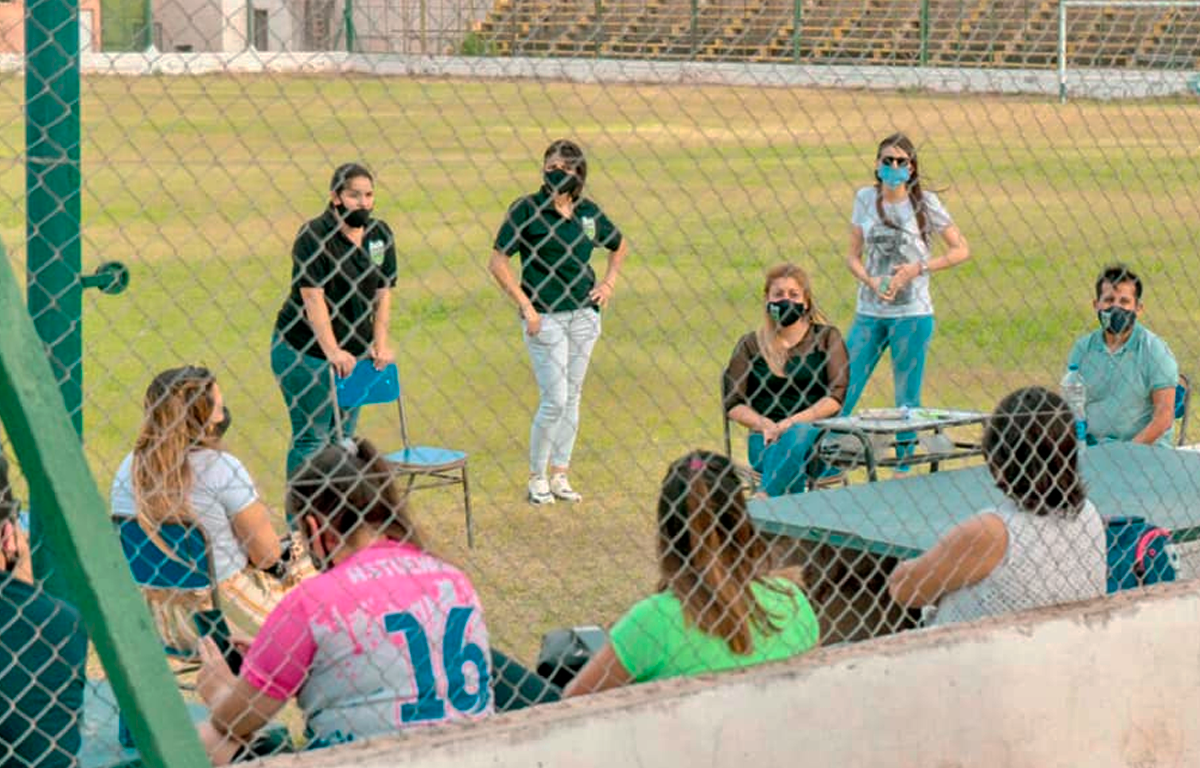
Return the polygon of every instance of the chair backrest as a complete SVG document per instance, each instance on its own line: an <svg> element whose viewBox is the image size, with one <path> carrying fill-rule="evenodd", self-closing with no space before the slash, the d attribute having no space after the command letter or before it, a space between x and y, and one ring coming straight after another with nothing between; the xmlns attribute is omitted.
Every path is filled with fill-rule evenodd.
<svg viewBox="0 0 1200 768"><path fill-rule="evenodd" d="M349 377L335 380L338 406L345 409L355 408L363 405L395 402L401 395L397 366L393 363L381 370L376 370L372 361L367 358L358 362Z"/></svg>
<svg viewBox="0 0 1200 768"><path fill-rule="evenodd" d="M393 363L381 370L376 370L373 361L365 359L358 362L349 377L337 378L331 367L330 375L339 408L335 414L335 429L339 440L342 435L342 430L340 409L350 409L372 404L381 404L393 402L397 403L403 447L408 448L410 444L407 427L407 423L397 365Z"/></svg>
<svg viewBox="0 0 1200 768"><path fill-rule="evenodd" d="M160 589L193 591L212 588L216 584L208 540L200 525L162 524L159 529L160 539L171 548L171 553L164 552L145 532L134 517L112 516L113 523L119 534L122 548L135 582L140 586Z"/></svg>
<svg viewBox="0 0 1200 768"><path fill-rule="evenodd" d="M1178 423L1176 430L1177 445L1185 445L1187 423L1189 419L1190 401L1190 383L1188 377L1180 372L1176 389L1174 418Z"/></svg>

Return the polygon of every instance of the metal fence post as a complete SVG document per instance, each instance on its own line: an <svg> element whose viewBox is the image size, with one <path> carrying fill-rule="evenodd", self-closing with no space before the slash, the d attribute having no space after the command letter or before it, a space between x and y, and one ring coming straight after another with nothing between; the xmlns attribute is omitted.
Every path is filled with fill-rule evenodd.
<svg viewBox="0 0 1200 768"><path fill-rule="evenodd" d="M928 65L928 51L930 26L929 11L929 0L921 0L920 8L919 29L920 46L919 51L919 65L923 67Z"/></svg>
<svg viewBox="0 0 1200 768"><path fill-rule="evenodd" d="M82 439L82 286L79 280L81 261L80 223L81 213L78 1L74 0L29 0L25 17L26 175L27 240L26 281L28 311L46 352L77 438ZM41 545L42 526L39 511L45 500L31 496L31 534L35 572L52 594L67 597L49 548Z"/></svg>
<svg viewBox="0 0 1200 768"><path fill-rule="evenodd" d="M344 9L344 17L343 21L346 32L346 50L349 54L354 52L356 41L356 36L353 17L353 0L345 0Z"/></svg>
<svg viewBox="0 0 1200 768"><path fill-rule="evenodd" d="M1058 9L1058 42L1057 51L1058 57L1059 99L1064 105L1067 101L1067 85L1066 62L1067 50L1066 43L1067 21L1067 6L1065 0L1059 0Z"/></svg>
<svg viewBox="0 0 1200 768"><path fill-rule="evenodd" d="M154 17L153 0L146 0L143 7L145 29L143 50L149 50L155 46L154 35Z"/></svg>
<svg viewBox="0 0 1200 768"><path fill-rule="evenodd" d="M699 0L691 0L690 11L690 59L695 60L698 53L698 37L699 33L698 24Z"/></svg>
<svg viewBox="0 0 1200 768"><path fill-rule="evenodd" d="M799 64L801 59L801 53L800 48L801 42L803 15L803 0L793 0L793 30L792 39L793 57L794 63Z"/></svg>
<svg viewBox="0 0 1200 768"><path fill-rule="evenodd" d="M594 56L598 58L601 54L602 48L603 24L603 4L602 0L595 0L596 26L596 32L594 38Z"/></svg>

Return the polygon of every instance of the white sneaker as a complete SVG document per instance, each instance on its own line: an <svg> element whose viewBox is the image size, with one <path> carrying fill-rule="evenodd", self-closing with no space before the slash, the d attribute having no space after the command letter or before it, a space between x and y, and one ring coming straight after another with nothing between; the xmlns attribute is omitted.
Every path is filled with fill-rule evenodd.
<svg viewBox="0 0 1200 768"><path fill-rule="evenodd" d="M551 476L548 485L550 492L558 499L568 502L577 503L582 501L582 496L571 488L567 476L560 473Z"/></svg>
<svg viewBox="0 0 1200 768"><path fill-rule="evenodd" d="M551 491L551 486L545 477L540 475L531 477L528 482L528 494L527 498L529 503L535 505L553 504L555 501L555 496Z"/></svg>

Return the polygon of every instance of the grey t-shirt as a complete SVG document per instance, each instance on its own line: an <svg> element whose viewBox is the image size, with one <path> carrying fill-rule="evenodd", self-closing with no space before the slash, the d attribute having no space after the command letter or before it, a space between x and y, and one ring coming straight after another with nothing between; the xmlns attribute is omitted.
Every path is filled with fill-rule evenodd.
<svg viewBox="0 0 1200 768"><path fill-rule="evenodd" d="M215 575L219 583L247 567L247 558L232 529L231 520L259 498L251 477L240 461L228 452L199 448L188 455L194 481L190 499L192 511L204 529L211 546ZM132 475L133 453L124 458L111 485L110 500L112 515L136 516L136 505Z"/></svg>
<svg viewBox="0 0 1200 768"><path fill-rule="evenodd" d="M883 203L884 216L895 226L889 226L879 219L876 198L879 193L873 186L860 189L856 195L851 223L862 229L864 242L863 258L866 271L873 277L890 275L894 266L925 261L930 258L930 249L920 235L916 216L909 200L894 204ZM929 274L917 276L892 302L883 301L867 286L859 285L857 313L877 317L907 317L933 314ZM935 193L925 192L923 197L928 227L932 233L940 233L954 223Z"/></svg>

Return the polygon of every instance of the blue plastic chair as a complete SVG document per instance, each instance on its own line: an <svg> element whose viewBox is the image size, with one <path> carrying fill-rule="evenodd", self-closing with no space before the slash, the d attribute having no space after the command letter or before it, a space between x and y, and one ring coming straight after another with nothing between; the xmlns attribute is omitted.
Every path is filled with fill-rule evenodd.
<svg viewBox="0 0 1200 768"><path fill-rule="evenodd" d="M221 608L208 540L203 528L198 525L164 524L159 527L159 537L171 549L171 553L164 552L145 532L134 517L113 515L112 521L119 535L121 546L135 583L144 588L193 593L198 590L210 590L214 608ZM179 659L194 660L196 656L194 649L183 649L172 646L164 638L164 650L169 656Z"/></svg>
<svg viewBox="0 0 1200 768"><path fill-rule="evenodd" d="M340 441L342 435L341 410L372 404L396 403L398 409L402 448L383 455L392 468L406 479L406 491L457 485L462 485L468 546L473 548L474 544L468 473L468 455L464 452L448 448L413 445L410 439L398 370L395 363L377 372L371 360L361 360L350 375L343 379L337 378L331 368L331 377L339 408L335 408L335 430Z"/></svg>
<svg viewBox="0 0 1200 768"><path fill-rule="evenodd" d="M1180 373L1176 390L1174 420L1178 422L1176 437L1177 446L1185 446L1186 432L1190 402L1190 383L1186 374Z"/></svg>

